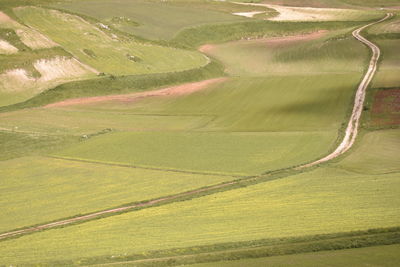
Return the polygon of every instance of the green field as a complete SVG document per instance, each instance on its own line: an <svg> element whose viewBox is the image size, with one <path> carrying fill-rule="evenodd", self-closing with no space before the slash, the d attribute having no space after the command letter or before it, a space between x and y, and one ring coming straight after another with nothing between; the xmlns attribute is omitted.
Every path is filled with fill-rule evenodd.
<svg viewBox="0 0 400 267"><path fill-rule="evenodd" d="M400 20L397 15L395 18L381 25L377 25L370 29L368 32L376 43L379 45L382 50L383 55L383 59L378 73L373 82L373 86L377 88L386 87L395 87L400 85L399 77L400 73L400 58L396 48L400 45Z"/></svg>
<svg viewBox="0 0 400 267"><path fill-rule="evenodd" d="M198 67L207 63L207 59L199 53L141 43L137 41L125 41L112 36L111 34L103 31L79 17L58 11L34 7L16 8L14 11L21 20L45 34L83 62L102 72L119 75L134 74L155 73L177 71ZM132 60L134 58L138 60Z"/></svg>
<svg viewBox="0 0 400 267"><path fill-rule="evenodd" d="M325 163L304 170L295 167L320 159L333 151L341 141L352 110L356 91L370 61L371 51L352 36L353 30L384 16L384 7L399 6L400 0L282 0L281 4L310 7L342 8L333 10L276 7L276 11L258 6L239 5L228 1L186 0L3 0L0 4L0 37L18 49L14 54L0 54L0 266L67 266L115 263L136 266L324 266L397 266L400 247L400 130L397 124L374 125L374 101L378 92L387 92L382 105L390 106L390 116L396 116L398 103L395 88L399 88L399 15L362 32L364 36L379 46L382 54L377 73L368 89L356 142L347 153ZM1 233L143 202L139 208L58 227L2 240ZM66 106L46 105L69 99L131 93L129 98ZM261 10L267 12L248 19L231 13ZM196 91L197 82L220 77L225 78ZM174 87L158 96L143 91ZM381 112L379 119L389 121L389 112ZM0 52L7 48L7 43L0 41ZM182 91L191 89L196 92L186 94ZM293 22L300 12L303 17Z"/></svg>
<svg viewBox="0 0 400 267"><path fill-rule="evenodd" d="M338 162L316 170L278 180L220 193L191 200L138 211L66 228L39 233L4 242L5 246L0 249L0 261L9 264L21 262L40 262L58 259L73 259L109 255L124 255L124 253L141 253L146 251L200 245L208 245L224 242L234 242L264 238L272 238L289 237L361 230L373 228L397 226L400 216L398 211L400 187L398 172L377 175L356 173L345 169L350 159L344 164ZM368 164L371 160L366 153L358 153L358 158L352 162ZM393 169L390 163L386 168L381 168L382 174ZM362 139L361 143L369 140ZM40 246L40 250L33 249Z"/></svg>
<svg viewBox="0 0 400 267"><path fill-rule="evenodd" d="M158 132L145 132L129 133L125 132L105 135L77 145L56 153L56 155L68 158L76 158L101 162L122 163L127 165L157 167L191 171L245 175L252 175L261 173L268 170L284 168L288 166L301 164L322 156L329 150L335 137L331 132L306 132L302 133L294 132L260 133L212 133L208 132L194 133Z"/></svg>
<svg viewBox="0 0 400 267"><path fill-rule="evenodd" d="M364 70L361 63L366 57L367 49L360 49L360 44L349 35L342 36L350 31L350 29L345 29L340 31L322 32L316 35L297 35L298 40L293 40L286 38L244 40L226 43L212 47L208 53L225 63L227 72L232 75L247 75L256 76L276 74L286 75L290 73L308 75L316 73L358 72Z"/></svg>
<svg viewBox="0 0 400 267"><path fill-rule="evenodd" d="M244 18L230 14L229 12L248 10L252 11L254 8L242 7L234 4L213 2L197 1L166 1L161 3L157 1L133 0L120 0L116 1L108 0L91 0L87 1L73 1L69 3L62 3L55 6L90 16L100 20L121 30L126 31L145 38L154 39L170 39L184 28L207 24L223 23L239 21L244 21Z"/></svg>
<svg viewBox="0 0 400 267"><path fill-rule="evenodd" d="M235 178L227 176L217 176L186 173L180 173L157 170L141 169L73 161L36 156L37 157L24 157L0 162L0 204L3 208L0 213L1 220L0 225L0 232L63 218L119 206L124 204L151 199L223 182Z"/></svg>
<svg viewBox="0 0 400 267"><path fill-rule="evenodd" d="M345 266L365 267L370 266L393 267L397 266L400 259L399 253L400 249L400 245L391 245L389 246L384 246L364 248L351 249L339 251L335 251L311 253L283 256L279 256L255 259L249 259L233 261L224 261L209 263L186 265L183 266L196 267L241 267L245 266L250 267L271 266L275 267L282 266L304 267L319 266L340 267Z"/></svg>

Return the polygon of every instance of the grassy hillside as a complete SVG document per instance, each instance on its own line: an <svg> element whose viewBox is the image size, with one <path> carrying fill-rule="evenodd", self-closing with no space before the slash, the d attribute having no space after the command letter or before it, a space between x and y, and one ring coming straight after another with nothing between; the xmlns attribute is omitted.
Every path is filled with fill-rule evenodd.
<svg viewBox="0 0 400 267"><path fill-rule="evenodd" d="M233 261L222 261L209 263L186 265L184 266L195 267L239 267L246 266L250 267L267 266L280 266L307 267L316 266L314 265L322 266L339 267L347 265L358 267L374 265L374 266L391 267L395 267L400 259L398 252L400 249L400 245L392 245L388 246L379 246L375 247L351 249L339 251L335 251L312 253L296 254L298 255L281 256L253 259L249 259Z"/></svg>
<svg viewBox="0 0 400 267"><path fill-rule="evenodd" d="M398 172L377 175L369 174L361 174L344 169L345 165L339 162L313 171L278 180L216 194L192 200L121 215L66 228L35 234L4 242L5 246L0 249L1 261L8 264L20 262L37 262L58 259L68 259L106 255L124 255L124 253L139 253L149 250L163 249L267 238L289 237L318 234L351 231L373 228L396 226L399 220L398 205L399 183ZM367 153L358 153L358 159L347 159L356 162L372 163ZM381 168L382 174L393 167L390 164ZM40 251L33 248L40 247Z"/></svg>
<svg viewBox="0 0 400 267"><path fill-rule="evenodd" d="M182 29L199 25L217 23L244 21L245 19L241 17L233 15L226 11L241 11L250 9L227 3L199 1L168 1L162 2L158 1L132 0L121 0L117 1L107 0L90 0L88 1L74 1L55 5L58 7L90 16L100 20L121 30L149 39L170 39Z"/></svg>
<svg viewBox="0 0 400 267"><path fill-rule="evenodd" d="M146 200L202 187L207 185L220 183L235 178L227 176L222 177L189 173L180 173L157 170L124 167L105 164L99 164L64 160L38 156L32 157L22 157L12 160L0 161L0 174L2 178L0 182L0 201L2 208L0 215L2 219L0 225L0 232L47 222L58 219L119 206L124 204Z"/></svg>
<svg viewBox="0 0 400 267"><path fill-rule="evenodd" d="M196 0L146 1L74 0L53 5L94 17L83 17L47 7L8 7L11 16L59 44L59 48L36 50L24 44L15 30L0 29L0 35L20 50L17 54L0 55L0 70L7 71L14 63L35 73L35 62L48 53L64 53L67 58L74 57L102 73L95 79L62 84L20 104L0 108L0 207L0 233L16 229L149 200L255 175L245 182L181 198L121 214L0 241L0 265L84 265L116 261L145 259L137 265L166 266L216 260L241 259L235 262L218 262L222 265L286 265L293 262L302 265L330 262L339 265L380 262L383 256L387 263L396 262L398 246L264 258L271 256L399 243L400 163L398 158L400 130L396 125L372 125L376 94L398 85L397 18L369 30L366 36L382 47L382 62L364 108L367 115L355 145L347 154L329 163L300 171L291 168L327 155L337 145L352 109L354 94L369 62L370 51L350 35L353 29L367 23L350 16L341 22L283 22L241 18L229 14L238 11L253 11L252 7ZM133 101L117 100L60 107L42 107L47 104L79 97L132 93L228 75L225 80L191 94L144 97ZM382 14L368 8L382 2L367 1L360 20L369 20ZM333 6L354 7L361 1L355 0L331 0ZM107 25L142 36L165 41L151 42L111 29ZM307 0L313 5L328 6L328 1ZM200 50L217 59L212 61L194 49L205 44ZM285 169L274 174L265 171ZM245 257L261 257L251 261ZM49 73L58 72L52 66Z"/></svg>
<svg viewBox="0 0 400 267"><path fill-rule="evenodd" d="M197 133L140 132L136 133L117 133L99 137L57 153L58 156L113 163L122 163L127 165L156 167L191 171L245 175L252 175L261 173L268 170L281 168L306 162L323 155L330 147L332 141L335 137L333 133L326 132L284 133L211 133L207 132Z"/></svg>
<svg viewBox="0 0 400 267"><path fill-rule="evenodd" d="M14 12L27 24L37 29L45 34L83 62L102 72L118 75L134 74L155 73L179 71L198 67L207 64L207 59L199 53L140 43L135 41L127 41L120 40L116 37L103 31L79 17L53 10L34 7L16 8Z"/></svg>

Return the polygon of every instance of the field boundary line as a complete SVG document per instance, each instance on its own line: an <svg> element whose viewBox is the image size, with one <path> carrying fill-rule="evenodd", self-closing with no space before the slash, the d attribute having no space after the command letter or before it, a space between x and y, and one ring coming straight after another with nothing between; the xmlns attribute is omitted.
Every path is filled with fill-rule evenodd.
<svg viewBox="0 0 400 267"><path fill-rule="evenodd" d="M186 197L191 197L202 196L202 192L210 194L215 190L229 188L231 186L236 186L271 176L289 170L300 171L334 159L340 156L349 150L353 145L358 133L358 128L367 89L377 69L377 65L381 54L379 47L365 38L360 34L362 30L373 25L380 23L392 17L393 13L388 13L386 16L378 21L367 24L353 31L353 35L356 39L370 47L373 53L369 65L368 69L364 77L357 90L353 110L347 127L345 136L343 140L333 152L323 158L304 165L284 169L270 172L262 175L245 177L245 178L206 187L152 200L111 209L105 210L71 218L17 230L0 234L0 241L10 238L44 230L99 218L109 215L110 216L133 210L137 208L151 207L157 205L169 203Z"/></svg>
<svg viewBox="0 0 400 267"><path fill-rule="evenodd" d="M177 169L159 168L151 166L139 165L132 165L128 164L118 163L99 161L87 159L73 158L58 156L52 156L46 155L48 156L43 156L45 157L62 160L80 162L95 164L106 165L110 166L130 168L137 169L142 169L159 171L166 172L173 172L180 173L195 174L207 176L219 176L223 177L242 178L246 178L251 176L253 175L241 175L222 173L215 172L215 173L211 172L191 171L192 170Z"/></svg>

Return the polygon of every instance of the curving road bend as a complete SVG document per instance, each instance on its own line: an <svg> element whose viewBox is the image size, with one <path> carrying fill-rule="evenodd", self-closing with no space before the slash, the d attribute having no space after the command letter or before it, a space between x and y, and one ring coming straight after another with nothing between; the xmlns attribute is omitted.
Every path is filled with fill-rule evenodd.
<svg viewBox="0 0 400 267"><path fill-rule="evenodd" d="M378 61L380 57L381 52L378 46L373 43L362 36L361 33L364 29L371 26L382 22L392 17L393 15L392 13L388 13L384 18L380 20L366 25L356 30L352 33L355 38L361 42L367 45L372 50L373 54L371 59L369 65L368 69L365 75L356 92L355 101L352 113L346 129L344 138L337 148L331 153L323 158L318 160L301 166L295 169L301 169L311 167L331 160L341 155L350 149L353 145L358 134L358 129L366 94L366 91L372 80L377 70Z"/></svg>
<svg viewBox="0 0 400 267"><path fill-rule="evenodd" d="M354 31L353 36L357 39L371 48L373 53L367 72L359 86L356 94L354 107L351 116L350 120L346 129L345 136L343 140L336 149L336 150L323 158L313 162L294 168L297 169L302 169L314 166L331 160L341 155L350 149L354 143L358 133L359 120L361 116L367 88L369 85L377 69L377 65L381 54L379 47L362 36L360 35L361 31L368 27L386 20L393 16L393 14L389 13L382 19L364 26ZM240 183L240 181L236 180L200 189L177 194L140 203L96 212L73 218L61 220L50 223L22 229L14 231L2 233L0 235L0 240L48 229L79 222L86 221L104 216L110 214L118 214L118 213L142 207L150 207L159 204L178 199L182 197L195 195L201 193L211 191ZM254 179L254 177L250 177L250 179Z"/></svg>

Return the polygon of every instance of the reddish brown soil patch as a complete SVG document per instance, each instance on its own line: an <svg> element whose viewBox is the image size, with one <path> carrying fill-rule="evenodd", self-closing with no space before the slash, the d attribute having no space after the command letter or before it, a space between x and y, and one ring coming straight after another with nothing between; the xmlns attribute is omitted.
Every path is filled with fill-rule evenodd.
<svg viewBox="0 0 400 267"><path fill-rule="evenodd" d="M110 101L131 102L135 101L139 99L150 97L157 97L178 96L187 95L206 88L212 84L218 83L227 80L227 78L217 78L215 79L205 80L203 81L191 83L165 88L157 90L128 94L120 95L113 95L93 97L71 99L46 105L45 108L56 107L63 107L75 105L90 104L99 102Z"/></svg>
<svg viewBox="0 0 400 267"><path fill-rule="evenodd" d="M200 46L198 50L203 53L206 53L212 50L215 46L210 44L207 44Z"/></svg>
<svg viewBox="0 0 400 267"><path fill-rule="evenodd" d="M400 89L391 89L389 90L382 90L378 91L375 95L373 104L371 117L372 125L376 126L383 125L400 125Z"/></svg>
<svg viewBox="0 0 400 267"><path fill-rule="evenodd" d="M306 34L296 35L290 36L276 37L261 39L264 42L268 44L275 44L279 45L298 41L308 41L317 39L325 35L328 31L326 30L320 30L318 31Z"/></svg>

